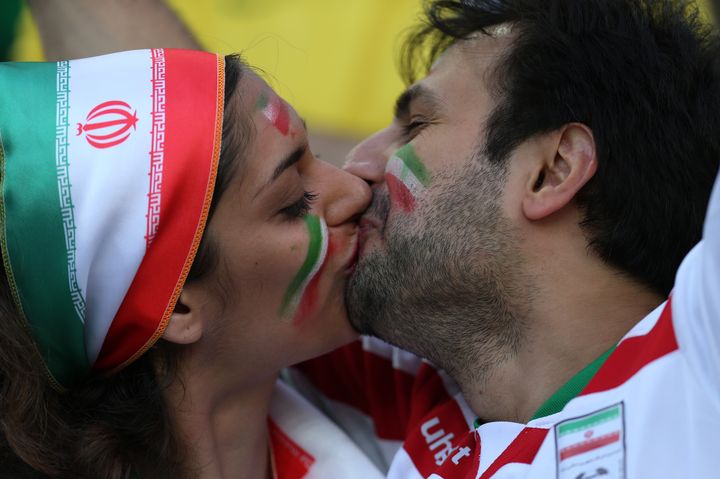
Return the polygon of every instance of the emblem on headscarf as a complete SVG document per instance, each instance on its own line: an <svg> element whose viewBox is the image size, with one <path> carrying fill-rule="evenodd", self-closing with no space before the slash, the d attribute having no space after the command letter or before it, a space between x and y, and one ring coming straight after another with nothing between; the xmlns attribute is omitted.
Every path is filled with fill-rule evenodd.
<svg viewBox="0 0 720 479"><path fill-rule="evenodd" d="M94 108L88 113L85 124L77 123L77 136L86 134L85 138L91 146L101 149L109 148L120 144L124 142L136 128L137 119L137 112L132 109L130 105L125 102L116 100L103 102Z"/></svg>

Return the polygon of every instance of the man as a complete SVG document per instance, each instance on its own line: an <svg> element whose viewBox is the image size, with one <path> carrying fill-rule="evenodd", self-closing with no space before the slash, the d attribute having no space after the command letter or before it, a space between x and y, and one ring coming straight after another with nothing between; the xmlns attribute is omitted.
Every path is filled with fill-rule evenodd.
<svg viewBox="0 0 720 479"><path fill-rule="evenodd" d="M718 292L720 273L720 192L711 199L703 243L689 255L675 280L680 261L700 238L705 209L717 170L720 87L715 39L707 37L677 2L626 0L541 0L508 2L435 1L428 4L429 27L412 38L405 53L407 72L414 73L423 53L430 51L428 75L399 98L393 124L356 147L347 168L374 184L375 200L364 220L362 256L348 291L348 303L355 328L423 356L442 370L373 338L301 366L295 382L310 379L328 412L349 429L367 430L378 439L368 445L378 462L386 461L390 478L511 477L712 477L720 464L713 448L715 427L720 423L720 330ZM671 302L663 302L675 284Z"/></svg>
<svg viewBox="0 0 720 479"><path fill-rule="evenodd" d="M557 1L480 2L436 1L429 4L429 26L411 38L404 58L411 74L422 51L431 51L429 73L399 97L394 124L356 147L347 168L374 183L375 197L365 219L361 259L346 294L352 322L359 332L378 337L432 361L457 382L478 424L469 435L463 432L468 410L441 373L371 339L302 368L338 410L337 401L348 403L374 421L374 432L382 441L403 441L403 448L391 458L389 477L712 477L720 464L714 449L714 429L720 422L720 194L716 191L705 228L705 241L688 256L676 279L677 266L700 237L705 210L720 158L720 77L716 39L708 37L679 2L615 0ZM327 368L337 368L332 381L327 378Z"/></svg>

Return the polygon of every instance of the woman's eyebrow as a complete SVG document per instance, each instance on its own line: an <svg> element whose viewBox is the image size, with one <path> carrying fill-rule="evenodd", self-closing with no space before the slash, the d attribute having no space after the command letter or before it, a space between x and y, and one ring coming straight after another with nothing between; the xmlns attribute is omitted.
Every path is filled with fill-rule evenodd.
<svg viewBox="0 0 720 479"><path fill-rule="evenodd" d="M266 188L279 177L282 173L295 164L304 156L307 151L308 145L304 145L293 150L290 154L280 161L270 178L257 192L254 197L256 197Z"/></svg>

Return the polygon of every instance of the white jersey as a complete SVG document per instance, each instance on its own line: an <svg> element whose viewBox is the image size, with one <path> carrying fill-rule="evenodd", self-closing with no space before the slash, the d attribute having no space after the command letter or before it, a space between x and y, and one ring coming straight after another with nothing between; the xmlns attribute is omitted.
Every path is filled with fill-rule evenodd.
<svg viewBox="0 0 720 479"><path fill-rule="evenodd" d="M316 401L342 428L357 436L356 440L391 479L567 478L572 479L651 478L720 478L720 182L718 178L710 203L702 241L689 253L679 269L671 298L641 321L610 351L587 367L558 391L529 423L493 422L475 426L468 408L457 389L443 373L415 357L370 338L299 366L293 377L298 388L321 394Z"/></svg>

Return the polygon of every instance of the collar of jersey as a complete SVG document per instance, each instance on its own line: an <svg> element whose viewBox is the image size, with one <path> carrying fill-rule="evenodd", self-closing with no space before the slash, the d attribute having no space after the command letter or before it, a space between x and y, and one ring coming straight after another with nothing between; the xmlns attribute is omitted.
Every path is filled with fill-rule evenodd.
<svg viewBox="0 0 720 479"><path fill-rule="evenodd" d="M562 386L536 411L531 420L551 415L561 411L566 405L566 404L579 395L612 353L617 346L613 346L599 357L585 367ZM474 425L476 429L483 423L478 417Z"/></svg>
<svg viewBox="0 0 720 479"><path fill-rule="evenodd" d="M603 354L585 367L562 386L538 409L532 418L532 420L554 414L561 411L566 405L569 402L580 394L617 346L613 346Z"/></svg>

